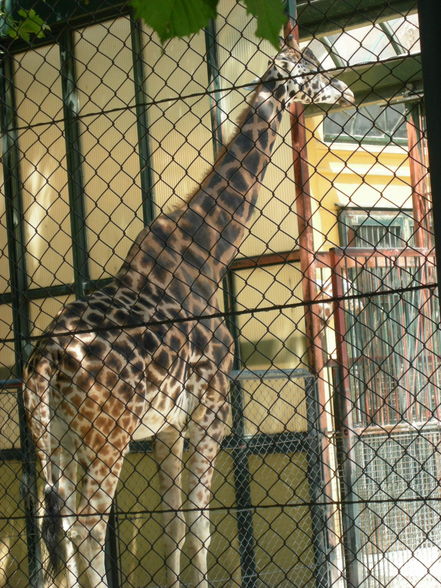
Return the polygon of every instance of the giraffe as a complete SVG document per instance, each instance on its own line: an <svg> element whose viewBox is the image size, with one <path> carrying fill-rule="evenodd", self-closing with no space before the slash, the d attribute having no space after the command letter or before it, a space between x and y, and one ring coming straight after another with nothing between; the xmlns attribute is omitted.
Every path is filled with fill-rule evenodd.
<svg viewBox="0 0 441 588"><path fill-rule="evenodd" d="M66 305L56 316L29 358L24 375L24 401L30 429L43 468L45 513L41 530L49 555L49 581L56 581L64 574L67 587L107 587L104 559L104 543L108 516L130 439L154 436L163 511L166 586L180 587L180 554L185 540L192 565L193 586L207 588L207 555L211 536L208 510L214 463L222 441L229 410L229 375L232 365L232 338L221 317L217 296L221 280L244 238L254 210L259 190L284 110L293 101L304 103L352 104L354 96L345 84L323 73L315 56L307 49L303 51L290 34L262 78L234 136L196 191L171 213L161 213L138 235L115 278L102 289ZM184 430L188 438L188 485L186 492L189 507L184 514L182 485Z"/></svg>

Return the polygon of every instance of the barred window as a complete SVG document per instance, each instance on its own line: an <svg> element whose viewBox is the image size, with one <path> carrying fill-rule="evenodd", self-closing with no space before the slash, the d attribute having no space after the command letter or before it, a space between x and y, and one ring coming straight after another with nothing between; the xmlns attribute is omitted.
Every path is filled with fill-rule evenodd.
<svg viewBox="0 0 441 588"><path fill-rule="evenodd" d="M407 137L405 113L405 107L403 103L391 105L377 104L366 106L361 106L331 113L324 119L324 135L326 141L333 141L377 143L386 143L395 142L400 144L405 143Z"/></svg>
<svg viewBox="0 0 441 588"><path fill-rule="evenodd" d="M350 247L367 247L376 249L385 248L400 248L414 245L414 220L410 209L392 210L380 209L370 210L354 209L352 210L341 210L339 217L339 225L342 245Z"/></svg>

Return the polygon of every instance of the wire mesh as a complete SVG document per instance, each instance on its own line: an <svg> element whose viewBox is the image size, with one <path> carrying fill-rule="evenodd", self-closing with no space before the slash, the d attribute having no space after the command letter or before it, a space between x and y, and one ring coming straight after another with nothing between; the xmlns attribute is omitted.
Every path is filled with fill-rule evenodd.
<svg viewBox="0 0 441 588"><path fill-rule="evenodd" d="M160 44L156 34L132 17L129 5L109 2L28 2L50 27L42 38L9 39L3 25L0 87L3 142L0 211L0 496L0 585L15 588L44 585L121 587L170 586L318 587L439 586L441 534L439 496L439 309L417 12L410 2L373 3L361 12L357 2L324 1L288 3L300 43L288 39L283 58L255 35L255 22L237 0L219 0L217 20L197 35ZM344 82L355 95L354 105L343 97Z"/></svg>

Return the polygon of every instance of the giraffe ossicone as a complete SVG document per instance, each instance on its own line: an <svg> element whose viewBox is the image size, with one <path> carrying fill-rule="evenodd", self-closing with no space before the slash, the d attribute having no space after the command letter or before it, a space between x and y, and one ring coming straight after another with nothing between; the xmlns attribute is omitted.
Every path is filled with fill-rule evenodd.
<svg viewBox="0 0 441 588"><path fill-rule="evenodd" d="M42 466L45 483L45 515L41 531L48 550L48 581L57 582L62 576L67 587L107 588L104 558L104 544L108 517L130 439L154 435L163 510L166 586L179 586L181 549L185 540L193 571L193 586L207 587L207 554L211 537L208 511L214 463L224 435L229 411L229 377L233 356L231 335L221 318L217 295L222 278L238 250L248 228L284 109L290 102L351 103L354 96L344 83L320 71L319 63L310 51L303 52L291 37L284 45L263 77L235 135L196 192L171 214L160 214L135 240L122 266L110 284L84 298L68 303L54 319L28 361L24 376L24 401L30 428ZM188 435L188 486L186 491L190 507L183 516L182 484L184 432Z"/></svg>

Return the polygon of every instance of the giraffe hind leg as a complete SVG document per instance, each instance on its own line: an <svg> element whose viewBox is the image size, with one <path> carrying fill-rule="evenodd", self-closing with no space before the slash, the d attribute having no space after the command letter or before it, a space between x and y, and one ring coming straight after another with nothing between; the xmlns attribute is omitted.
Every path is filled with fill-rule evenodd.
<svg viewBox="0 0 441 588"><path fill-rule="evenodd" d="M105 564L105 541L108 519L122 466L124 453L115 449L112 460L106 463L96 457L91 459L89 450L87 459L80 458L81 463L89 463L81 477L81 484L79 488L79 503L75 514L71 519L68 535L73 547L78 577L78 583L72 585L76 588L107 588ZM110 447L112 440L108 439Z"/></svg>
<svg viewBox="0 0 441 588"><path fill-rule="evenodd" d="M73 516L73 522L67 532L68 540L72 547L72 555L75 568L75 574L71 574L70 582L72 587L91 588L107 588L104 551L107 522L107 513L98 514L93 500L87 503L80 501L79 509L81 513ZM111 501L108 501L107 507L110 511Z"/></svg>
<svg viewBox="0 0 441 588"><path fill-rule="evenodd" d="M77 509L77 504L78 464L76 458L76 449L72 442L70 449L64 448L60 451L59 455L58 466L60 474L58 489L59 496L62 502L63 550L66 585L67 588L77 588L78 584L78 572L75 555L75 550L72 542L69 537L71 528L75 520L75 513Z"/></svg>
<svg viewBox="0 0 441 588"><path fill-rule="evenodd" d="M67 580L67 588L77 586L77 578L74 554L71 543L68 537L69 529L72 523L72 515L76 509L77 463L75 459L76 444L72 436L66 433L53 440L54 445L51 458L52 468L52 475L51 484L47 483L45 487L45 513L42 526L42 535L48 551L48 561L46 581L53 582L62 576L64 570Z"/></svg>
<svg viewBox="0 0 441 588"><path fill-rule="evenodd" d="M180 558L185 536L185 519L182 513L182 506L183 502L182 491L183 452L184 438L181 431L173 428L158 434L155 443L155 458L157 462L160 488L163 508L162 516L163 530L163 540L165 556L166 574L166 588L175 588L179 587L180 563Z"/></svg>

